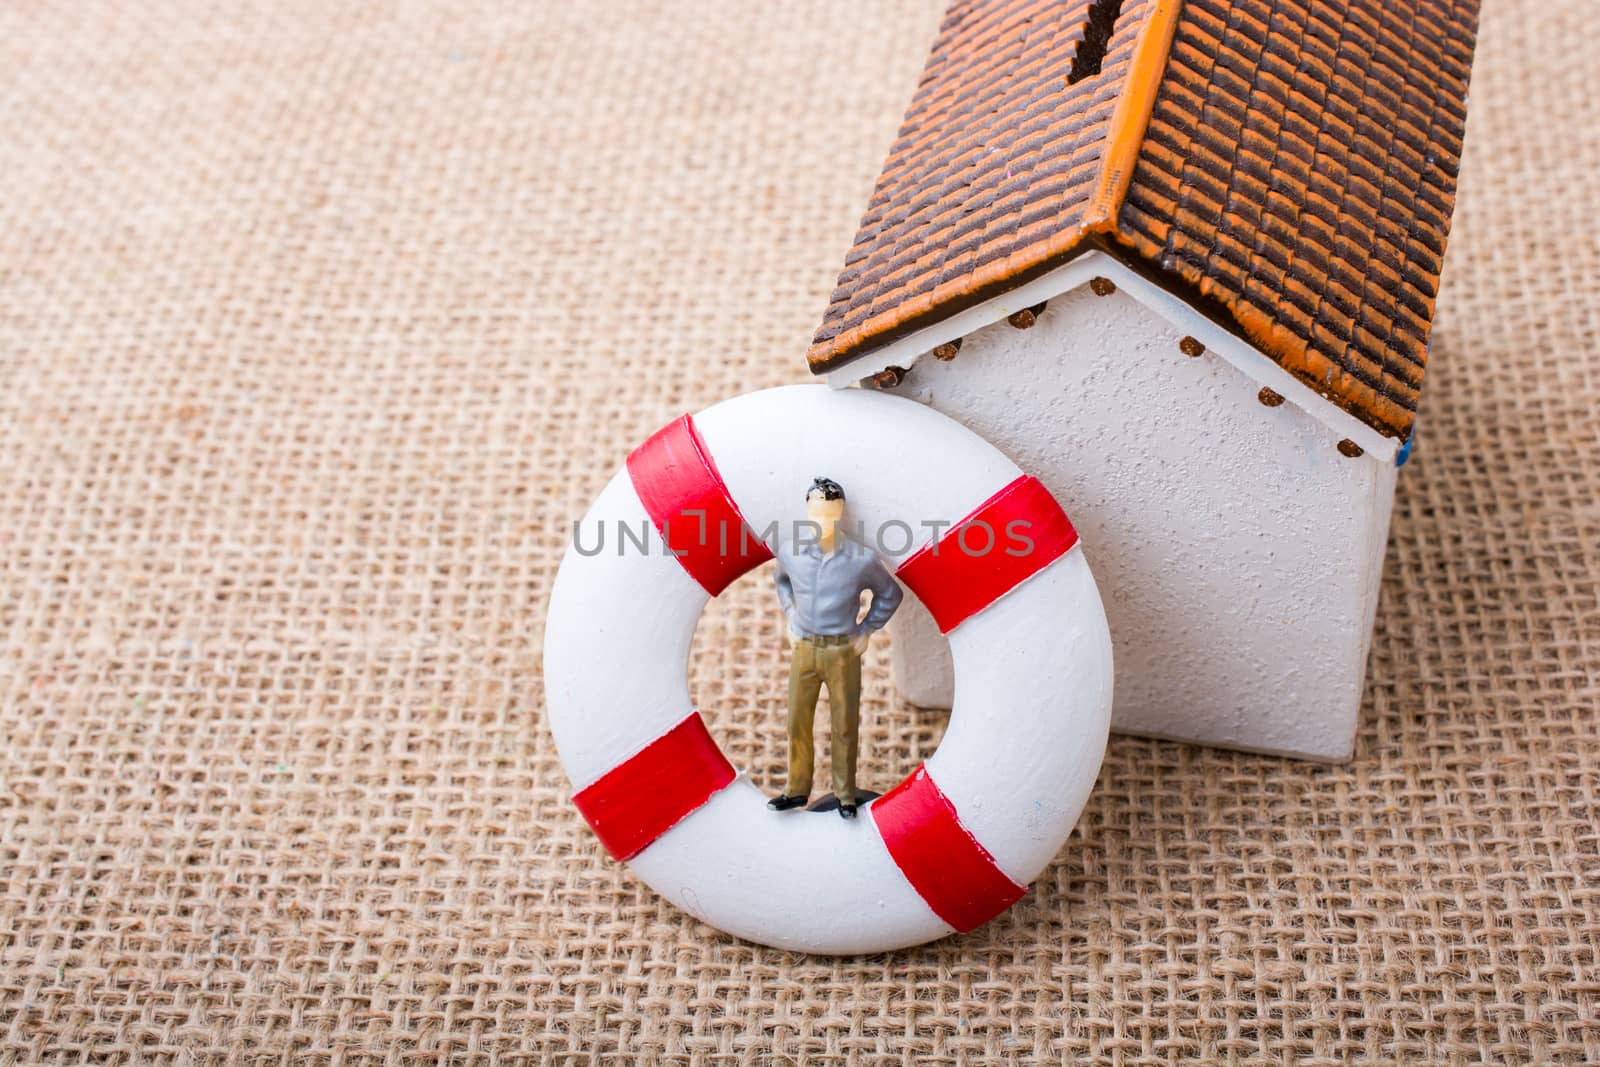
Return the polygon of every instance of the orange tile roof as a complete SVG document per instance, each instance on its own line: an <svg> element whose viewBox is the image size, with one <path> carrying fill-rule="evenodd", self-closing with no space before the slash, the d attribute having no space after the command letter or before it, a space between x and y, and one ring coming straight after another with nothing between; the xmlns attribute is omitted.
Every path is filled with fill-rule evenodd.
<svg viewBox="0 0 1600 1067"><path fill-rule="evenodd" d="M1478 0L1074 0L953 0L807 358L817 373L1023 283L1092 247L1104 250L1179 293L1336 403L1384 433L1405 438L1414 420L1457 177Z"/></svg>

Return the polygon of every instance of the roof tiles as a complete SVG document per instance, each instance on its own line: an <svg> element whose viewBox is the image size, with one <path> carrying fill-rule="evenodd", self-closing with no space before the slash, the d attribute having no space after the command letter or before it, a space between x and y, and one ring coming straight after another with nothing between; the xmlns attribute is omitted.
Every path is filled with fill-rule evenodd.
<svg viewBox="0 0 1600 1067"><path fill-rule="evenodd" d="M1103 248L1179 292L1333 401L1383 432L1404 438L1414 421L1459 163L1478 0L1183 0L1025 0L954 0L809 353L819 372L1013 287L1091 247ZM1074 78L1072 68L1091 17L1115 16L1100 72Z"/></svg>

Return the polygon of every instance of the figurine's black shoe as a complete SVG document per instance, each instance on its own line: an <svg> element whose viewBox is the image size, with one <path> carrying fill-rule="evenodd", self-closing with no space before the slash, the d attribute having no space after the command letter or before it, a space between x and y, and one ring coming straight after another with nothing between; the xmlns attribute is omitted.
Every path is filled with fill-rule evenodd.
<svg viewBox="0 0 1600 1067"><path fill-rule="evenodd" d="M780 795L769 799L767 806L773 811L785 811L804 806L809 798L804 795Z"/></svg>
<svg viewBox="0 0 1600 1067"><path fill-rule="evenodd" d="M853 820L857 816L857 804L839 805L838 811L841 818Z"/></svg>

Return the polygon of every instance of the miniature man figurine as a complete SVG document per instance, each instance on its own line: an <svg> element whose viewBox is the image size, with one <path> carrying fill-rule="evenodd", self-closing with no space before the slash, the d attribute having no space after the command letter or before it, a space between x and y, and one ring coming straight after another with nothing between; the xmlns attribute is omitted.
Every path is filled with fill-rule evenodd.
<svg viewBox="0 0 1600 1067"><path fill-rule="evenodd" d="M776 590L788 623L792 655L788 694L789 770L785 793L770 800L768 806L780 812L806 805L813 778L813 722L820 688L827 686L832 720L831 770L841 818L855 818L861 659L873 633L888 622L901 602L902 591L872 549L845 537L839 528L845 505L844 491L836 481L817 477L805 496L809 535L781 543L777 552ZM867 616L857 621L863 591L872 593Z"/></svg>

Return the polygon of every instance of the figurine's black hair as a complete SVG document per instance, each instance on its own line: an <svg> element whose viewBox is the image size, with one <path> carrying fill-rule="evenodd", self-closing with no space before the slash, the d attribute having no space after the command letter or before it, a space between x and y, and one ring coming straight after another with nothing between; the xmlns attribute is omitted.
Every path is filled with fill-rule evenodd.
<svg viewBox="0 0 1600 1067"><path fill-rule="evenodd" d="M813 480L812 486L807 490L806 496L808 500L813 494L820 493L823 500L842 500L846 497L843 489L836 481L823 477L818 477Z"/></svg>

